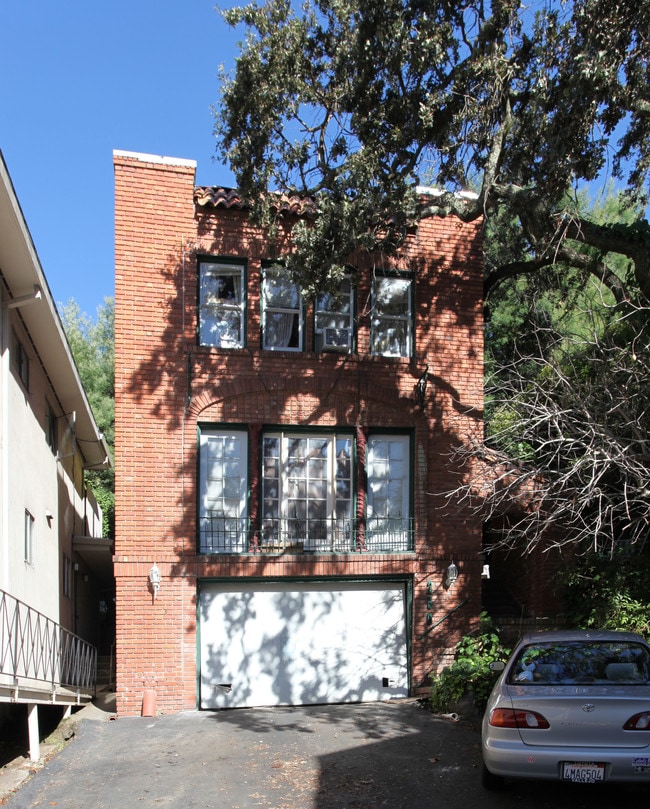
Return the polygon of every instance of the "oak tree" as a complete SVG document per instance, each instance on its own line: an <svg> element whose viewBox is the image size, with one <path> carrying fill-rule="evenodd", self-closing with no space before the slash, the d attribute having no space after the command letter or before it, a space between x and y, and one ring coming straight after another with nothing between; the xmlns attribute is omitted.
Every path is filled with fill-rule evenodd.
<svg viewBox="0 0 650 809"><path fill-rule="evenodd" d="M576 188L607 174L625 188L635 211L644 211L648 201L650 161L650 4L633 0L461 0L308 0L298 9L288 0L267 0L221 12L230 26L244 26L245 36L233 75L224 75L221 98L215 110L218 153L232 167L240 190L251 199L257 219L271 225L274 216L267 191L296 192L314 197L317 219L295 225L296 254L287 261L307 294L336 285L351 249L362 247L390 252L424 214L457 215L465 220L508 215L516 220L525 250L519 259L488 266L486 293L505 278L539 270L559 262L591 272L620 299L627 297L626 282L612 268L609 257L620 254L630 260L636 287L650 299L650 227L640 214L625 224L594 223L576 205ZM438 195L423 200L417 193L420 185L437 188Z"/></svg>

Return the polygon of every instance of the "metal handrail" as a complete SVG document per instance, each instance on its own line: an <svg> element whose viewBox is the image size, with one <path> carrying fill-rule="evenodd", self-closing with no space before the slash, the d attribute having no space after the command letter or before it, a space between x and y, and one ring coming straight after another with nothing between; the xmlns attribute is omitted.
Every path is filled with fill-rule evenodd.
<svg viewBox="0 0 650 809"><path fill-rule="evenodd" d="M357 519L346 517L325 518L271 517L262 517L259 526L253 526L247 518L230 518L216 512L206 512L201 519L199 548L201 553L266 553L289 552L339 553L362 552L391 553L412 551L414 547L414 522L412 518L371 518Z"/></svg>
<svg viewBox="0 0 650 809"><path fill-rule="evenodd" d="M52 690L63 687L94 691L96 682L97 649L53 620L0 589L0 674L46 684Z"/></svg>

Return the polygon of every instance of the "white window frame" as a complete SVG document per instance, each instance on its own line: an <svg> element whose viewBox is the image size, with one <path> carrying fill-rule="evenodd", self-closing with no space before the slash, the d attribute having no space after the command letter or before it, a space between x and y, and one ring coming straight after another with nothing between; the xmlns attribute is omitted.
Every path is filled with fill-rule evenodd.
<svg viewBox="0 0 650 809"><path fill-rule="evenodd" d="M199 507L198 512L200 553L242 553L248 548L248 434L246 430L236 429L202 428L199 437Z"/></svg>
<svg viewBox="0 0 650 809"><path fill-rule="evenodd" d="M263 268L260 300L261 312L262 342L262 349L270 351L277 351L300 352L304 351L304 306L301 292L299 286L290 279L288 273L280 267L273 266ZM285 301L285 306L280 302L267 300L272 293L272 280L278 287L284 286L290 300ZM273 334L278 334L279 329L272 330L270 324L272 320L277 324L285 323L286 337L280 341L270 342L269 337ZM290 345L297 324L297 345Z"/></svg>
<svg viewBox="0 0 650 809"><path fill-rule="evenodd" d="M400 549L411 549L411 543L412 500L411 467L411 443L410 436L403 434L376 433L369 435L367 445L367 497L366 506L368 547L372 550L373 542L389 548L397 543Z"/></svg>
<svg viewBox="0 0 650 809"><path fill-rule="evenodd" d="M199 261L199 305L198 309L199 321L198 327L200 345L229 349L244 347L245 339L246 289L246 269L243 263L204 259ZM223 290L232 288L230 297L220 294L220 285ZM218 279L229 279L219 285ZM212 279L212 285L207 283ZM238 324L233 329L233 323Z"/></svg>
<svg viewBox="0 0 650 809"><path fill-rule="evenodd" d="M371 335L370 343L371 349L371 354L380 356L409 358L413 352L414 289L414 279L408 276L395 274L376 274L372 280L372 302ZM405 306L403 311L391 311L382 307L382 299L385 295L384 290L390 289L390 285L405 291Z"/></svg>

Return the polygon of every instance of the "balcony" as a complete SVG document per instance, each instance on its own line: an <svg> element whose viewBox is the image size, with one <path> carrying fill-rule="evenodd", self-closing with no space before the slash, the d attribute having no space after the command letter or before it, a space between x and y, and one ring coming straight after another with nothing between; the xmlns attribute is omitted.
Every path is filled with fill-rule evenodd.
<svg viewBox="0 0 650 809"><path fill-rule="evenodd" d="M60 704L79 704L91 700L95 689L97 657L95 648L54 621L0 589L0 701Z"/></svg>
<svg viewBox="0 0 650 809"><path fill-rule="evenodd" d="M267 554L298 553L332 554L339 553L402 553L414 550L413 523L412 518L377 518L358 520L345 518L321 519L289 518L262 518L259 527L254 527L248 518L231 518L209 511L202 518L200 524L200 554L224 554L263 553Z"/></svg>

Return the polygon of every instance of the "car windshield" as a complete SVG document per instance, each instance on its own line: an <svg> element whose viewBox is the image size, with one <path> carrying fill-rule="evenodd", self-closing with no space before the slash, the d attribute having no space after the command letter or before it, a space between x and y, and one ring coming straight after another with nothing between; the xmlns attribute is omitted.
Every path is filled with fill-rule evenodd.
<svg viewBox="0 0 650 809"><path fill-rule="evenodd" d="M541 685L558 684L591 683L602 685L644 685L648 683L649 669L649 651L641 644L625 641L604 641L580 640L561 642L541 642L524 647L511 668L508 680L510 684L537 684Z"/></svg>

